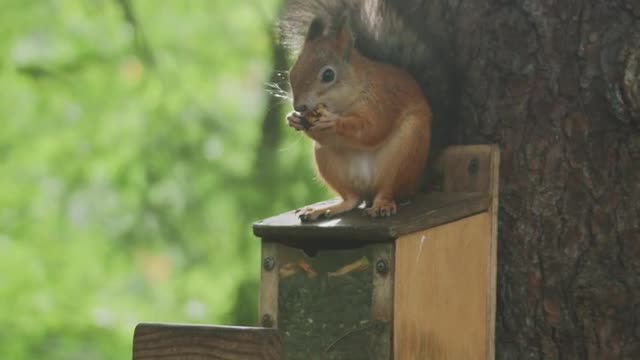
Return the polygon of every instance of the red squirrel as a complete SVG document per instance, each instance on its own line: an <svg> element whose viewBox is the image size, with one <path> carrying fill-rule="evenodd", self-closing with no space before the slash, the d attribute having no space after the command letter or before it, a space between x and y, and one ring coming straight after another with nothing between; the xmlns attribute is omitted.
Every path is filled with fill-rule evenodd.
<svg viewBox="0 0 640 360"><path fill-rule="evenodd" d="M418 84L410 74L401 68L365 57L358 50L349 12L345 11L340 17L332 19L316 17L308 25L301 50L289 72L294 111L287 116L288 125L313 139L313 152L317 173L324 183L338 194L342 200L336 204L305 208L297 214L303 222L326 218L354 209L364 202L371 205L364 212L371 217L396 215L398 199L410 197L416 193L426 165L431 139L431 110Z"/></svg>

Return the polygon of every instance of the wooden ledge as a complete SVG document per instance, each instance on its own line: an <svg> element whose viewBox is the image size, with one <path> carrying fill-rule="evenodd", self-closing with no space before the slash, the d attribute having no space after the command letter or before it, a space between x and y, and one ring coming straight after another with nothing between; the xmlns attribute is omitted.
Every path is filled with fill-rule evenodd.
<svg viewBox="0 0 640 360"><path fill-rule="evenodd" d="M396 216L376 219L371 219L363 215L362 209L357 209L330 219L309 223L301 223L294 210L254 223L253 230L255 235L267 241L276 241L299 242L307 240L318 240L322 239L359 241L364 242L380 242L389 241L406 234L430 228L464 218L487 210L491 204L491 196L487 193L474 193L433 193L419 195L407 204L400 204Z"/></svg>
<svg viewBox="0 0 640 360"><path fill-rule="evenodd" d="M149 323L141 323L135 329L133 345L133 360L150 360L154 359L173 360L191 359L195 360L218 359L241 360L251 359L262 360L276 360L281 358L281 342L277 329L251 327L217 326Z"/></svg>

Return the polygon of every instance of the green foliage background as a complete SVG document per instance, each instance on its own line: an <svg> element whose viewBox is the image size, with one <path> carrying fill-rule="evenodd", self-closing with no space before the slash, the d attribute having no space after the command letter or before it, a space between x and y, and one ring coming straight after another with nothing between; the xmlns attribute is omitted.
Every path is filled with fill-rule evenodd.
<svg viewBox="0 0 640 360"><path fill-rule="evenodd" d="M279 5L277 0L232 1L228 0L3 0L0 21L0 267L0 359L129 359L134 325L142 321L160 321L221 324L255 324L260 249L252 234L250 224L257 219L328 196L313 179L308 140L285 128L284 121L274 121L278 142L261 148L263 121L269 103L265 85L274 69L269 31ZM257 166L259 152L272 152L268 166Z"/></svg>

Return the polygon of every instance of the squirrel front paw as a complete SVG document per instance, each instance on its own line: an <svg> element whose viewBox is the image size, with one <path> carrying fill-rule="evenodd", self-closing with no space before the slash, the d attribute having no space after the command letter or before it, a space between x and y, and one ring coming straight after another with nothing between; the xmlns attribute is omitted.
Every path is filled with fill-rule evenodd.
<svg viewBox="0 0 640 360"><path fill-rule="evenodd" d="M288 126L292 127L293 128L297 131L305 130L309 129L310 125L311 125L306 117L295 111L290 113L287 116L287 120Z"/></svg>
<svg viewBox="0 0 640 360"><path fill-rule="evenodd" d="M323 105L319 105L314 112L316 116L315 122L314 120L311 125L310 130L324 130L336 128L335 127L338 119L338 115L331 112Z"/></svg>

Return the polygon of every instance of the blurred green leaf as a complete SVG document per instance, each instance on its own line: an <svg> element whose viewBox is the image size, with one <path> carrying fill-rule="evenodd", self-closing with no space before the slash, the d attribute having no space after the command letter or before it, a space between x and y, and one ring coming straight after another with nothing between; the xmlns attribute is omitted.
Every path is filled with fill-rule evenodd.
<svg viewBox="0 0 640 360"><path fill-rule="evenodd" d="M128 20L119 0L6 0L0 15L0 67L0 296L0 325L0 352L0 359L120 359L130 357L132 329L139 321L166 321L223 324L249 324L256 318L259 253L259 242L251 235L251 221L326 197L327 193L314 179L309 156L310 142L281 125L282 140L273 151L279 160L271 167L253 174L262 121L268 102L265 84L273 70L269 32L279 1L194 0L159 2L152 0L130 1L138 29ZM152 64L140 49L142 37L154 59Z"/></svg>

